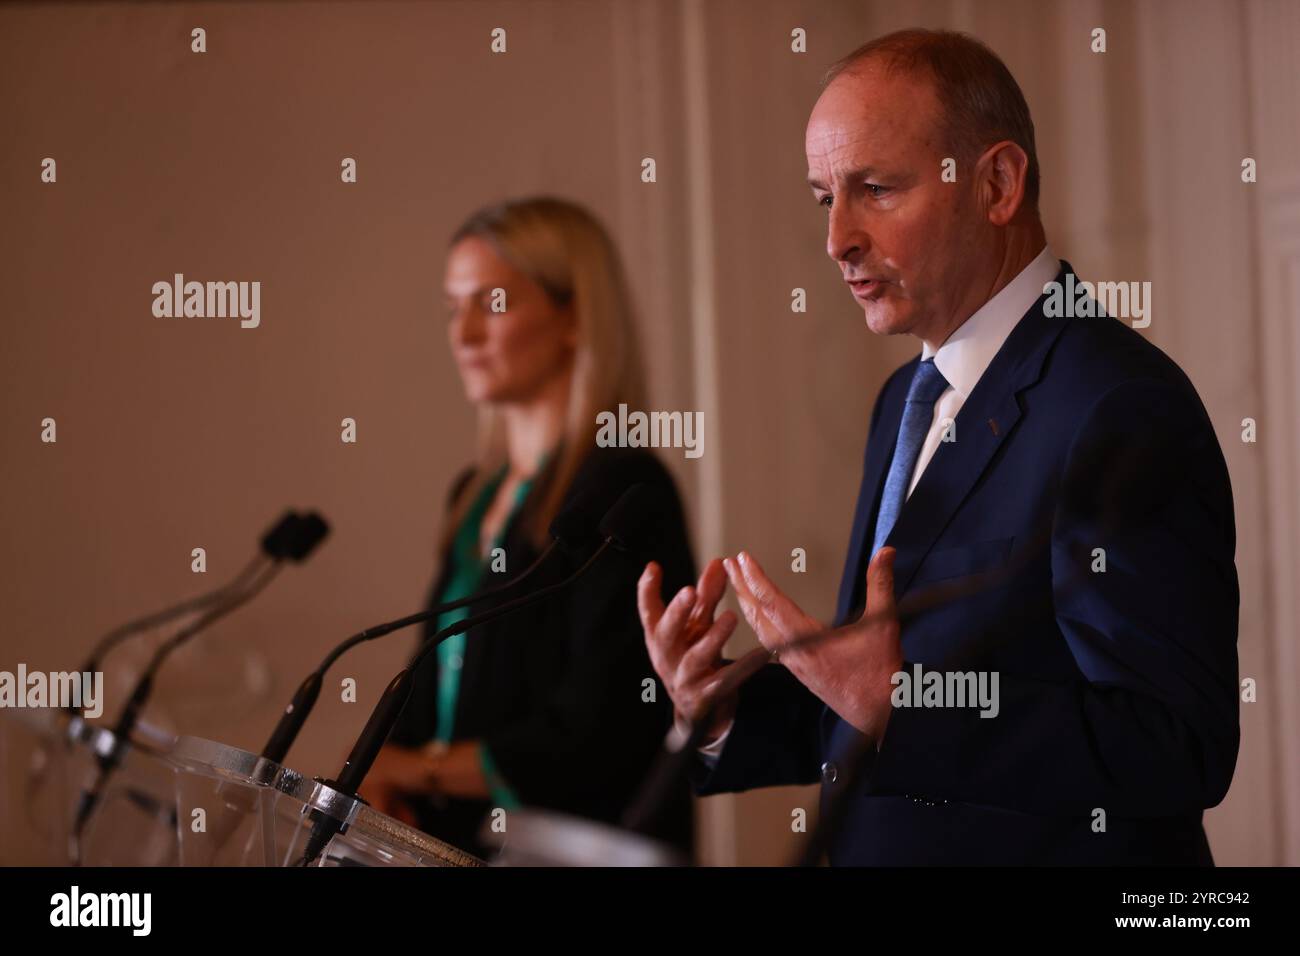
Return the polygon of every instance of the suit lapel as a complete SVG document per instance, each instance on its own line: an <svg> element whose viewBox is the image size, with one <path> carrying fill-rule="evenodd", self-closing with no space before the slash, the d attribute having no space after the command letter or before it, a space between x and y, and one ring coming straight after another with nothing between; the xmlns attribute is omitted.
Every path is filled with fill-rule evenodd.
<svg viewBox="0 0 1300 956"><path fill-rule="evenodd" d="M1023 319L1014 327L958 413L955 423L955 441L941 443L905 504L885 543L897 549L894 574L896 598L905 593L916 571L938 537L988 467L1001 445L1008 440L1022 414L1019 393L1039 380L1046 355L1064 327L1064 320L1048 318L1042 311L1046 296L1040 296ZM1063 282L1068 262L1056 279ZM896 429L901 414L893 421Z"/></svg>

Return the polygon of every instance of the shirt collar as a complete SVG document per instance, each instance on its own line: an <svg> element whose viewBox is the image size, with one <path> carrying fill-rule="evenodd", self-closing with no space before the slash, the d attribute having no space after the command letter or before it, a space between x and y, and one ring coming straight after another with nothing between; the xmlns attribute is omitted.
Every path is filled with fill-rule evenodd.
<svg viewBox="0 0 1300 956"><path fill-rule="evenodd" d="M1061 263L1047 245L1024 269L953 332L936 352L927 344L923 345L922 361L933 357L936 367L953 388L967 398L1012 330L1043 293L1043 286L1057 278Z"/></svg>

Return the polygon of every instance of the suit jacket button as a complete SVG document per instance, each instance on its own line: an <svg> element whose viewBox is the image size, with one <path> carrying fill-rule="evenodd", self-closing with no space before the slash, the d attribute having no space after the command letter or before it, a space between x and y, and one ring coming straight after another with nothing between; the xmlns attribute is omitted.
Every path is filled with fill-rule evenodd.
<svg viewBox="0 0 1300 956"><path fill-rule="evenodd" d="M821 770L821 777L824 784L832 784L836 782L838 774L836 765L831 762L822 763Z"/></svg>

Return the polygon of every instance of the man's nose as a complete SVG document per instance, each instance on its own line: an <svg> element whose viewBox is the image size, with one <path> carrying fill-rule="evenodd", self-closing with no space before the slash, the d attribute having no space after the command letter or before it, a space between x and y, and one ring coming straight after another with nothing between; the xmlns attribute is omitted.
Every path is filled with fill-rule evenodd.
<svg viewBox="0 0 1300 956"><path fill-rule="evenodd" d="M842 202L831 207L828 218L827 255L835 262L850 261L860 257L866 250L867 239L860 225L854 218L853 211L848 204Z"/></svg>

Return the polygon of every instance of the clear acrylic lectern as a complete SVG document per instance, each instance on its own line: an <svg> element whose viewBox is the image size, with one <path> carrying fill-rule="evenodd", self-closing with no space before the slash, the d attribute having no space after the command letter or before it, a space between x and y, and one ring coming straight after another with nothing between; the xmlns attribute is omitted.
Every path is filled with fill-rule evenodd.
<svg viewBox="0 0 1300 956"><path fill-rule="evenodd" d="M249 752L203 738L180 737L169 754L175 776L175 807L181 866L265 866L288 867L305 865L304 850L315 820L323 815L343 826L312 866L413 866L482 867L482 860L374 810L362 801Z"/></svg>
<svg viewBox="0 0 1300 956"><path fill-rule="evenodd" d="M119 765L105 777L99 762L113 752L117 739L111 729L56 707L27 710L6 710L0 722L0 766L3 770L3 816L7 830L6 844L19 842L18 827L35 836L44 849L41 862L57 865L120 866L163 866L175 864L178 852L171 766L166 759L175 737L159 728L141 720L130 740L122 746ZM83 804L87 809L80 827L76 824Z"/></svg>

